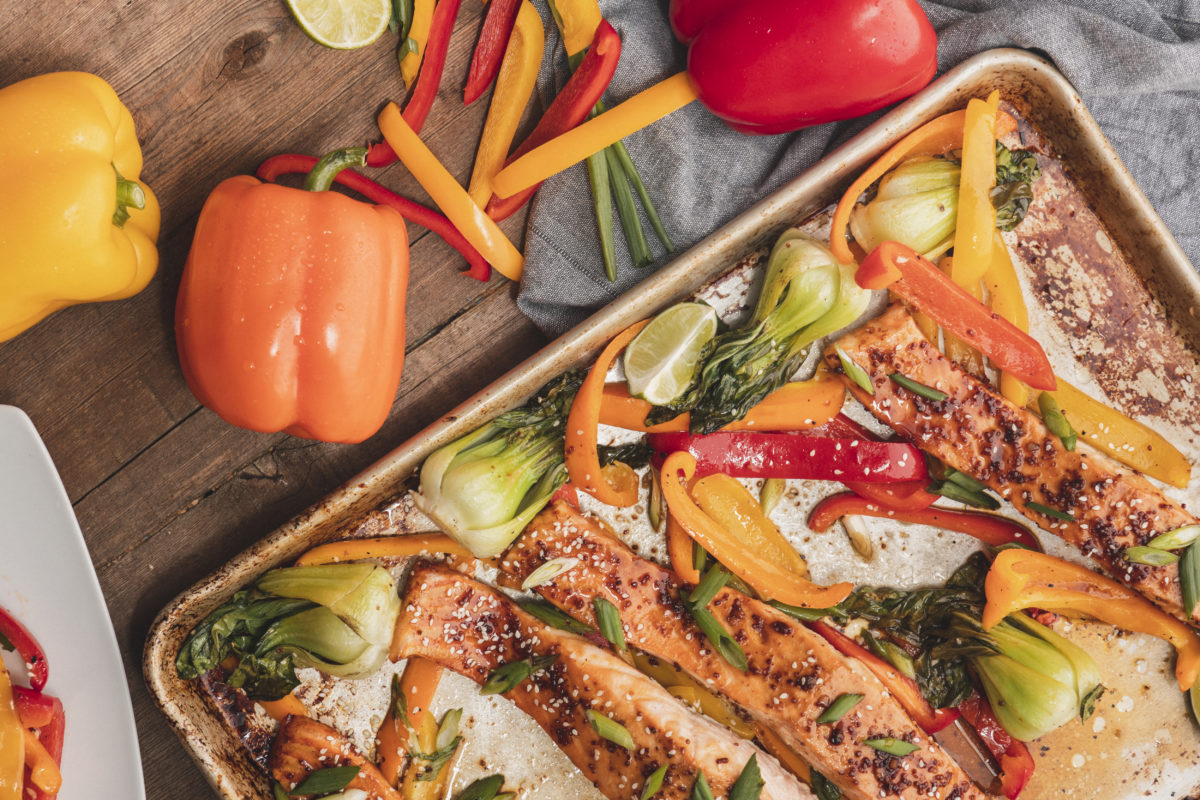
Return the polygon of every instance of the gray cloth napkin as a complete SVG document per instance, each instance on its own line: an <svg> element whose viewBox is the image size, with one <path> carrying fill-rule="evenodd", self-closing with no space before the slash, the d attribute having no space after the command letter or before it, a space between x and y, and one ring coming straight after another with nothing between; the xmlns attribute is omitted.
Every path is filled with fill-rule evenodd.
<svg viewBox="0 0 1200 800"><path fill-rule="evenodd" d="M1194 208L1200 199L1200 140L1200 0L1076 0L1069 2L954 0L938 3L920 0L939 36L939 73L978 52L1005 45L1033 49L1053 60L1078 91L1116 150L1195 265L1200 263L1200 217ZM739 135L695 103L625 140L679 253L807 168L833 147L868 124L871 118L829 124L786 135L763 137ZM522 311L550 336L562 333L671 260L645 225L657 262L639 270L632 266L618 222L614 222L619 268L616 284L605 277L586 169L581 164L547 181L536 195L527 226L525 272L517 302ZM621 62L606 97L619 101L684 68L686 51L671 35L663 0L601 0L601 9L623 38ZM546 18L547 46L560 55L539 76L539 91L547 102L568 75L554 23Z"/></svg>

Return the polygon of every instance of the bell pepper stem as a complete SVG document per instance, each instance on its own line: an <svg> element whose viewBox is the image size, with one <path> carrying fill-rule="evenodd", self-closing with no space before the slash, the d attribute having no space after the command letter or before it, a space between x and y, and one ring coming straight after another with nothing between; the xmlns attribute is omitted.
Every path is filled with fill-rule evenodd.
<svg viewBox="0 0 1200 800"><path fill-rule="evenodd" d="M362 167L366 165L366 156L368 151L367 147L351 147L333 151L320 158L306 177L303 184L303 190L316 192L329 190L336 177L342 170L353 167Z"/></svg>
<svg viewBox="0 0 1200 800"><path fill-rule="evenodd" d="M145 209L146 197L144 190L138 182L123 178L114 165L114 172L116 176L116 208L113 215L113 224L121 228L130 216L128 208Z"/></svg>

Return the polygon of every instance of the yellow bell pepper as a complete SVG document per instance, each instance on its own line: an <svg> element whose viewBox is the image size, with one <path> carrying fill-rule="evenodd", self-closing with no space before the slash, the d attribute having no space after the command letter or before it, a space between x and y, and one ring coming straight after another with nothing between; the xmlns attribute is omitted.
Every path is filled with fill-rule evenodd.
<svg viewBox="0 0 1200 800"><path fill-rule="evenodd" d="M133 119L112 88L101 78L86 73L62 72L34 77L0 89L0 163L6 175L6 190L0 197L0 342L12 338L56 310L72 304L126 298L143 289L156 271L159 207L150 189L137 181L142 165L142 155L136 138Z"/></svg>
<svg viewBox="0 0 1200 800"><path fill-rule="evenodd" d="M424 56L425 47L431 31L435 0L415 0L414 5L412 23L407 38L413 42L400 58L400 66L402 79L406 87L412 87L416 82Z"/></svg>
<svg viewBox="0 0 1200 800"><path fill-rule="evenodd" d="M982 354L963 340L948 330L943 330L944 348L946 355L969 373L979 376L984 374L984 363ZM939 261L939 268L945 273L952 276L954 259L947 255ZM979 281L964 287L976 300L982 300L982 291Z"/></svg>
<svg viewBox="0 0 1200 800"><path fill-rule="evenodd" d="M977 284L990 264L996 218L996 213L991 203L990 192L995 184L995 144L999 94L994 90L987 100L971 99L968 103L964 125L962 164L960 176L959 197L954 244L953 280L960 286L968 288Z"/></svg>
<svg viewBox="0 0 1200 800"><path fill-rule="evenodd" d="M569 58L583 51L589 46L602 19L602 15L597 0L550 0L549 5L557 26L562 34L564 47Z"/></svg>
<svg viewBox="0 0 1200 800"><path fill-rule="evenodd" d="M15 709L12 689L8 674L2 662L0 662L0 800L22 800L22 787L25 755L24 750L24 733L22 725Z"/></svg>
<svg viewBox="0 0 1200 800"><path fill-rule="evenodd" d="M1029 324L1028 312L1007 246L998 232L994 232L991 258L983 278L988 294L988 305L993 311L1028 334ZM1020 406L1028 405L1031 401L1036 402L1036 394L1024 383L1008 373L1001 373L1000 392L1009 400Z"/></svg>

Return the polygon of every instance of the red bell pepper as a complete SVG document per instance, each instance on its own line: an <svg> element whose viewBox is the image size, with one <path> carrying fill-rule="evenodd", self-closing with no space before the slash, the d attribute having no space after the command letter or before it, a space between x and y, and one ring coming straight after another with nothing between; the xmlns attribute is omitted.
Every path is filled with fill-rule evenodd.
<svg viewBox="0 0 1200 800"><path fill-rule="evenodd" d="M464 105L470 105L488 88L499 73L505 52L515 23L521 0L491 0L469 68L464 91Z"/></svg>
<svg viewBox="0 0 1200 800"><path fill-rule="evenodd" d="M880 681L914 721L928 734L936 733L953 723L960 716L957 709L933 709L921 693L917 683L890 664L839 631L822 621L808 623L811 628L829 642L838 652L862 662Z"/></svg>
<svg viewBox="0 0 1200 800"><path fill-rule="evenodd" d="M684 433L662 433L649 435L648 442L660 454L687 450L696 458L698 475L720 473L741 478L779 478L886 483L915 481L927 476L925 462L919 450L912 445L898 442L878 442L865 439L820 437L798 433L720 432L697 436Z"/></svg>
<svg viewBox="0 0 1200 800"><path fill-rule="evenodd" d="M596 29L592 42L579 66L572 74L563 88L554 99L534 129L509 157L506 163L511 163L535 148L579 125L601 99L615 72L621 51L621 41L619 35L605 19ZM531 198L540 184L536 184L505 198L493 195L487 207L488 216L497 221L503 220L517 211Z"/></svg>
<svg viewBox="0 0 1200 800"><path fill-rule="evenodd" d="M461 234L446 217L418 203L395 193L354 170L346 169L336 174L334 181L360 194L375 203L392 207L407 220L426 228L439 236L465 258L469 266L467 274L481 281L487 281L491 274L491 267L479 252ZM267 159L259 167L255 175L261 180L274 183L281 175L309 173L319 160L315 157L297 154L282 154Z"/></svg>
<svg viewBox="0 0 1200 800"><path fill-rule="evenodd" d="M1011 800L1018 796L1034 772L1035 764L1031 753L1026 745L1010 736L997 721L988 701L976 691L958 707L964 720L973 727L988 750L996 759L1000 768L1000 787L1003 794Z"/></svg>
<svg viewBox="0 0 1200 800"><path fill-rule="evenodd" d="M31 732L34 741L26 740L26 764L24 772L24 798L31 800L54 800L59 792L49 790L61 783L61 774L56 768L61 766L65 729L65 715L63 706L59 698L21 687L13 686L14 699L22 724ZM47 760L53 762L55 768L48 767ZM39 780L46 784L46 788L39 787Z"/></svg>
<svg viewBox="0 0 1200 800"><path fill-rule="evenodd" d="M29 630L4 608L0 607L0 634L11 643L26 665L31 686L39 692L46 685L48 678L48 663L43 649Z"/></svg>
<svg viewBox="0 0 1200 800"><path fill-rule="evenodd" d="M23 725L28 728L40 728L49 724L54 716L56 703L61 704L58 699L34 689L13 685L12 690L15 707Z"/></svg>
<svg viewBox="0 0 1200 800"><path fill-rule="evenodd" d="M860 116L915 93L932 79L936 70L936 34L916 0L671 0L670 18L678 37L689 44L688 71L701 103L736 129L750 133L774 134L820 123Z"/></svg>
<svg viewBox="0 0 1200 800"><path fill-rule="evenodd" d="M920 510L889 509L851 492L830 496L818 503L811 513L808 522L809 528L817 532L824 532L836 521L847 515L867 516L890 519L900 522L922 524L969 535L991 546L1018 544L1039 551L1043 548L1035 537L1025 526L1001 516L987 513L946 509L931 506Z"/></svg>
<svg viewBox="0 0 1200 800"><path fill-rule="evenodd" d="M937 496L925 491L930 483L926 478L912 481L885 484L854 481L842 481L852 492L888 509L903 510L918 510L926 508L936 500ZM843 414L839 414L823 427L809 431L808 435L823 435L864 440L881 441L878 437L856 422Z"/></svg>
<svg viewBox="0 0 1200 800"><path fill-rule="evenodd" d="M1050 391L1056 389L1056 381L1047 356L1037 341L1008 321L988 308L920 254L903 244L889 241L879 245L861 263L856 273L856 282L865 289L888 288L943 327L983 353L1001 370L1036 388Z"/></svg>

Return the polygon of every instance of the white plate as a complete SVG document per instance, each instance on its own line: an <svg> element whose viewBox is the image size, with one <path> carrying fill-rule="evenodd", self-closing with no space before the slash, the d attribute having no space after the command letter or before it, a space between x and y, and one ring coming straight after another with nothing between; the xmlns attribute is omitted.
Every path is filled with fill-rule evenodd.
<svg viewBox="0 0 1200 800"><path fill-rule="evenodd" d="M143 800L145 793L132 706L114 631L86 545L54 465L30 419L18 408L0 405L0 603L28 627L46 650L50 676L45 691L61 698L67 715L60 800L89 800L96 798ZM20 659L5 659L11 665Z"/></svg>

